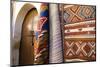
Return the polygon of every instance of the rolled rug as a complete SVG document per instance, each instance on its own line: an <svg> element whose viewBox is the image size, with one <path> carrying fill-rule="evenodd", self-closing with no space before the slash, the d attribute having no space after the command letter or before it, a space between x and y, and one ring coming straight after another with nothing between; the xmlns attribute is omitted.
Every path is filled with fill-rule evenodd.
<svg viewBox="0 0 100 67"><path fill-rule="evenodd" d="M48 52L49 48L48 50L49 40L49 20L48 19L49 15L47 14L49 14L48 9L48 4L43 3L42 5L41 3L40 10L40 18L38 19L40 19L37 26L37 33L36 31L37 38L36 36L37 43L38 44L34 45L34 64L47 64L49 61L49 50Z"/></svg>
<svg viewBox="0 0 100 67"><path fill-rule="evenodd" d="M61 33L60 21L59 18L60 20L59 15L58 8L58 4L51 4L49 5L49 9L50 23L50 50L49 48L50 52L49 50L50 54L49 59L49 63L62 63L63 61L62 47Z"/></svg>

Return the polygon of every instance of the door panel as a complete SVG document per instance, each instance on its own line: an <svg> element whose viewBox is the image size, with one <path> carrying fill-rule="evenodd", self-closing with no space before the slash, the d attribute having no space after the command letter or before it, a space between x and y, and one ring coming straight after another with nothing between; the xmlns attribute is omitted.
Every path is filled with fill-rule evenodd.
<svg viewBox="0 0 100 67"><path fill-rule="evenodd" d="M20 46L20 50L19 54L20 52L19 59L19 64L22 65L29 64L33 64L34 62L34 56L33 58L34 54L32 43L32 36L31 32L29 28L29 26L32 22L34 18L35 15L36 17L37 13L37 12L35 8L34 8L30 10L27 14L24 20L22 27L22 32ZM33 40L33 42L34 42L34 41Z"/></svg>

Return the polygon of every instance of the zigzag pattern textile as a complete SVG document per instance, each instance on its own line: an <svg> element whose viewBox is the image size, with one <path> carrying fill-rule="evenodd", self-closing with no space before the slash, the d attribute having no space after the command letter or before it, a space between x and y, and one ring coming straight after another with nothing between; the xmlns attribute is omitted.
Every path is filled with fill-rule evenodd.
<svg viewBox="0 0 100 67"><path fill-rule="evenodd" d="M65 30L63 31L64 37L64 62L82 61L94 61L96 58L96 43L95 39L96 29L95 31L96 27L96 23L95 19L96 19L95 13L96 15L95 11L96 7L95 6L91 6L87 5L88 6L78 5L63 5L64 10L63 13L63 19L64 19L63 21L64 25L63 29Z"/></svg>

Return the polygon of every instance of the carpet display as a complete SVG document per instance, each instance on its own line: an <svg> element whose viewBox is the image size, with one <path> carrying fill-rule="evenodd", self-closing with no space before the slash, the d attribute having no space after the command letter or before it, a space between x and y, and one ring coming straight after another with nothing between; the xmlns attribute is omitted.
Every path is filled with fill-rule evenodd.
<svg viewBox="0 0 100 67"><path fill-rule="evenodd" d="M44 3L43 2L19 1L13 0L12 3L11 8L12 6L12 14L11 33L11 65L17 66L34 65L50 64L67 63L71 62L96 61L96 6L92 5L84 5L70 4Z"/></svg>
<svg viewBox="0 0 100 67"><path fill-rule="evenodd" d="M64 62L83 61L94 61L96 58L96 48L95 50L96 46L95 48L96 44L96 40L95 36L96 32L96 23L95 18L96 20L95 13L96 15L95 10L96 10L95 6L83 5L63 5L63 22L62 22L64 25L63 29L64 37Z"/></svg>

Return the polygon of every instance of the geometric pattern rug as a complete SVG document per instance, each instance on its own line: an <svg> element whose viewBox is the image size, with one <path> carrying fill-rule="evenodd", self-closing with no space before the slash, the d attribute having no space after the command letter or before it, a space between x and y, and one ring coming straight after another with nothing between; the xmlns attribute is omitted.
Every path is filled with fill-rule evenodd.
<svg viewBox="0 0 100 67"><path fill-rule="evenodd" d="M96 8L95 6L85 5L87 6L81 5L62 5L62 11L63 9L62 14L64 15L60 16L63 18L62 25L63 23L63 33L64 43L63 47L64 51L63 49L64 53L64 62L68 62L83 61L92 61L96 60L96 36L95 38L96 32L96 20L95 22L96 17L95 12Z"/></svg>

